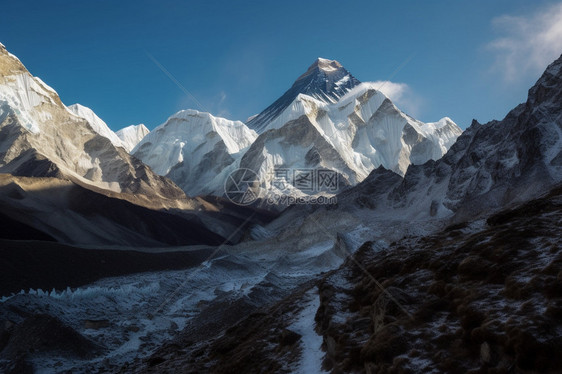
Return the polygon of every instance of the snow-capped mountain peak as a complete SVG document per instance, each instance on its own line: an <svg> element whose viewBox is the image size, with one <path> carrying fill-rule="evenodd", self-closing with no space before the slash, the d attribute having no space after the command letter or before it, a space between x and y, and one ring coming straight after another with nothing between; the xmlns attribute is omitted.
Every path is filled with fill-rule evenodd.
<svg viewBox="0 0 562 374"><path fill-rule="evenodd" d="M119 138L127 151L131 152L138 143L150 132L148 128L143 124L139 124L137 125L131 125L127 127L121 129L116 132L116 134Z"/></svg>
<svg viewBox="0 0 562 374"><path fill-rule="evenodd" d="M410 165L440 159L453 144L462 131L448 116L434 123L424 123L415 119L400 111L384 93L373 88L372 83L360 83L334 104L300 92L291 104L271 122L246 153L251 156L242 158L240 167L258 171L262 179L266 180L266 176L273 174L275 168L288 169L323 168L340 174L339 179L343 186L356 184L368 176L371 171L381 166L403 176Z"/></svg>
<svg viewBox="0 0 562 374"><path fill-rule="evenodd" d="M287 91L277 100L258 115L250 119L247 123L248 127L260 133L264 132L269 127L267 126L288 108L299 95L303 94L309 96L326 103L335 103L354 87L361 83L337 61L323 58L319 58L311 65L310 65L306 72L297 78L291 88Z"/></svg>
<svg viewBox="0 0 562 374"><path fill-rule="evenodd" d="M310 74L314 74L317 69L327 73L333 72L344 68L339 62L335 60L331 60L319 57L317 59L307 70L299 79L303 78L305 76Z"/></svg>
<svg viewBox="0 0 562 374"><path fill-rule="evenodd" d="M358 82L338 61L318 58L284 95L259 115L250 118L247 126L238 121L231 121L194 110L185 110L178 112L144 138L131 153L147 164L157 173L173 180L189 195L209 194L220 195L224 194L225 178L238 167L255 171L268 189L268 179L275 169L295 169L316 168L332 170L341 176L342 186L358 184L380 165L403 176L410 164L421 164L430 159L437 160L443 156L462 132L452 120L444 118L434 123L423 123L401 112L384 93L376 89L380 84Z"/></svg>
<svg viewBox="0 0 562 374"><path fill-rule="evenodd" d="M151 205L170 204L176 206L184 203L174 199L185 199L185 194L172 182L155 174L138 160L131 157L121 148L121 141L93 111L80 105L65 106L55 91L37 78L32 76L19 59L0 45L0 132L4 135L0 136L0 172L25 177L53 177L69 179L76 183L112 193L120 193L123 198L141 204Z"/></svg>
<svg viewBox="0 0 562 374"><path fill-rule="evenodd" d="M224 181L212 182L215 178L237 162L242 155L243 151L251 145L257 137L256 132L250 129L241 121L232 121L195 110L182 110L169 117L167 121L156 128L141 140L131 153L151 167L157 173L161 175L167 175L178 183L189 195L195 195L212 192L223 189Z"/></svg>

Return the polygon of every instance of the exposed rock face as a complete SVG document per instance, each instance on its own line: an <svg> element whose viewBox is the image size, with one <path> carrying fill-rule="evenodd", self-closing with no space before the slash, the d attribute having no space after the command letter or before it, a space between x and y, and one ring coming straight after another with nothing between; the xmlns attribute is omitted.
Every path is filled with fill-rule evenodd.
<svg viewBox="0 0 562 374"><path fill-rule="evenodd" d="M562 327L559 316L562 291L558 279L562 270L562 248L559 242L562 232L558 223L562 215L562 188L557 188L545 198L532 201L516 209L502 212L488 219L487 224L457 225L425 238L408 238L393 244L384 251L374 252L369 242L336 273L327 277L320 287L321 304L316 317L323 333L326 346L325 367L333 372L348 372L361 371L382 373L393 372L465 372L478 369L484 372L515 371L554 372L562 370L562 361L556 354L562 347L562 338L555 332ZM371 322L364 325L358 323L366 317Z"/></svg>
<svg viewBox="0 0 562 374"><path fill-rule="evenodd" d="M385 172L380 169L374 170L366 180L341 196L345 202L346 197L369 199L369 195L376 193L376 203L381 212L388 211L399 212L405 216L416 217L430 216L445 217L455 214L455 220L462 221L484 212L489 212L509 204L525 201L547 191L562 180L562 81L562 57L549 66L543 75L530 90L527 102L516 107L501 121L493 121L483 125L475 121L459 138L443 158L420 165L413 165L408 168L403 180L390 180L386 183L374 185L372 181L378 180L377 175Z"/></svg>
<svg viewBox="0 0 562 374"><path fill-rule="evenodd" d="M291 88L272 104L259 114L248 120L247 125L259 133L265 131L271 121L275 120L278 116L290 106L299 94L304 94L326 103L333 103L337 101L354 87L361 83L354 77L337 61L318 58L294 83Z"/></svg>
<svg viewBox="0 0 562 374"><path fill-rule="evenodd" d="M65 107L54 90L29 73L18 59L7 51L4 46L0 46L0 172L22 176L51 177L63 177L72 179L84 184L110 191L122 193L125 198L136 199L137 203L144 200L145 204L154 204L157 200L169 202L160 205L178 205L174 200L181 199L185 200L185 195L173 182L154 173L143 163L130 156L123 148L115 146L107 137L99 135L89 122L78 116ZM82 114L87 108L75 106ZM114 142L121 141L115 136Z"/></svg>

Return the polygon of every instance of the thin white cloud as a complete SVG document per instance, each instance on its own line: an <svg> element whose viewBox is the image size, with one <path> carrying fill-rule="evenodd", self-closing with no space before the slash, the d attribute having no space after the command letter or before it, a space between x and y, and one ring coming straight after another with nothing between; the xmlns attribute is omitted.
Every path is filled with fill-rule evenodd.
<svg viewBox="0 0 562 374"><path fill-rule="evenodd" d="M227 94L223 91L221 91L219 95L219 103L217 104L221 105L223 104L227 97Z"/></svg>
<svg viewBox="0 0 562 374"><path fill-rule="evenodd" d="M507 82L513 82L523 75L541 73L548 64L560 56L562 52L562 2L546 6L529 15L521 16L503 15L492 20L492 26L502 35L486 45L495 55L494 70L501 72Z"/></svg>
<svg viewBox="0 0 562 374"><path fill-rule="evenodd" d="M225 91L221 91L218 95L218 99L216 103L216 105L214 105L215 109L216 115L220 117L230 119L231 114L229 110L224 105L228 97Z"/></svg>

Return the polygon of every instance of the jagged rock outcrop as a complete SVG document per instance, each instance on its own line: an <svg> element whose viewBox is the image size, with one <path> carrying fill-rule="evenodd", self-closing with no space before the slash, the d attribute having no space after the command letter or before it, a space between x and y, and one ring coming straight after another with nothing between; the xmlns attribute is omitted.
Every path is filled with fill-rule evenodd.
<svg viewBox="0 0 562 374"><path fill-rule="evenodd" d="M452 217L459 222L483 213L490 212L510 204L525 201L544 193L562 180L562 56L551 64L529 92L527 101L510 111L503 120L480 124L476 121L461 135L450 149L441 159L420 165L411 165L402 180L390 180L386 183L372 183L387 171L375 169L366 180L341 196L342 206L353 199L370 200L382 214L401 214L405 217Z"/></svg>

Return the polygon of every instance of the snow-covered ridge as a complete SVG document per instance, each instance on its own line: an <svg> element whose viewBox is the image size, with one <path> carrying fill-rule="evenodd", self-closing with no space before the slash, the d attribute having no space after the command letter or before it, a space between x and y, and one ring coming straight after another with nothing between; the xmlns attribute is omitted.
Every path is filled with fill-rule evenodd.
<svg viewBox="0 0 562 374"><path fill-rule="evenodd" d="M200 112L195 110L182 110L169 117L167 121L153 130L131 152L153 168L157 173L164 175L168 173L172 167L183 161L185 156L193 161L194 153L203 153L202 156L212 150L217 142L222 141L229 154L235 154L247 147L254 141L257 135L253 130L248 129L242 121L233 121L214 116L209 113Z"/></svg>
<svg viewBox="0 0 562 374"><path fill-rule="evenodd" d="M150 132L147 127L143 124L139 124L137 125L131 125L127 127L121 129L116 132L124 147L130 153L134 147Z"/></svg>
<svg viewBox="0 0 562 374"><path fill-rule="evenodd" d="M273 121L296 99L299 94L305 94L324 102L331 103L336 102L351 89L360 83L357 79L342 66L338 61L319 58L307 69L305 73L298 77L289 90L286 91L281 97L255 117L248 120L247 125L259 133L265 131L271 121Z"/></svg>
<svg viewBox="0 0 562 374"><path fill-rule="evenodd" d="M217 185L210 182L220 173L239 158L244 150L250 146L257 137L256 131L250 130L242 121L233 121L194 110L182 110L169 117L167 121L153 130L141 140L131 153L148 165L158 174L168 176L184 189L188 194L195 195L205 192L209 192ZM224 185L224 181L216 183Z"/></svg>
<svg viewBox="0 0 562 374"><path fill-rule="evenodd" d="M156 199L144 200L147 196L164 198L169 200L186 196L173 183L157 176L139 161L130 157L116 147L121 147L121 140L90 109L77 105L68 108L64 105L55 91L41 80L31 75L19 59L8 52L4 47L0 47L0 128L5 135L0 140L0 169L2 173L9 173L22 176L45 177L61 177L72 178L82 183L106 190L127 193L127 197L151 205ZM145 183L138 183L138 176L142 176Z"/></svg>
<svg viewBox="0 0 562 374"><path fill-rule="evenodd" d="M32 133L37 134L41 132L41 123L52 119L52 114L47 111L39 109L42 103L48 103L53 105L57 105L61 104L57 92L38 77L34 77L26 71L22 71L23 66L17 57L5 50L5 46L1 45L7 55L16 61L16 64L7 64L18 68L12 69L18 74L6 75L0 78L0 101L4 102L12 108L23 126L25 128ZM79 104L74 104L65 108L72 114L86 120L95 132L107 138L116 146L122 147L123 145L121 141L105 122L98 117L91 109ZM37 113L37 117L33 116L33 112Z"/></svg>
<svg viewBox="0 0 562 374"><path fill-rule="evenodd" d="M115 147L124 147L123 143L119 137L108 127L108 125L89 108L82 105L78 103L71 105L67 107L70 112L75 115L86 120L90 125L94 131L100 135L105 137L109 139Z"/></svg>
<svg viewBox="0 0 562 374"><path fill-rule="evenodd" d="M212 114L195 110L182 110L170 117L166 123L155 129L157 133L161 128L173 126L179 132L187 130L197 139L203 134L207 134L211 131L217 133L225 143L229 153L236 153L250 145L255 139L255 131L248 129L246 125L240 121L234 121L219 117L213 116ZM193 134L194 131L199 134Z"/></svg>
<svg viewBox="0 0 562 374"><path fill-rule="evenodd" d="M421 164L430 159L436 160L443 156L462 132L454 122L446 117L437 122L425 123L416 120L400 111L383 92L373 89L373 83L360 83L335 103L329 103L304 94L299 94L293 102L266 127L265 131L281 131L286 124L305 116L326 141L334 148L345 162L356 174L355 180L349 180L353 184L361 181L374 169L381 165L403 175L410 164Z"/></svg>

